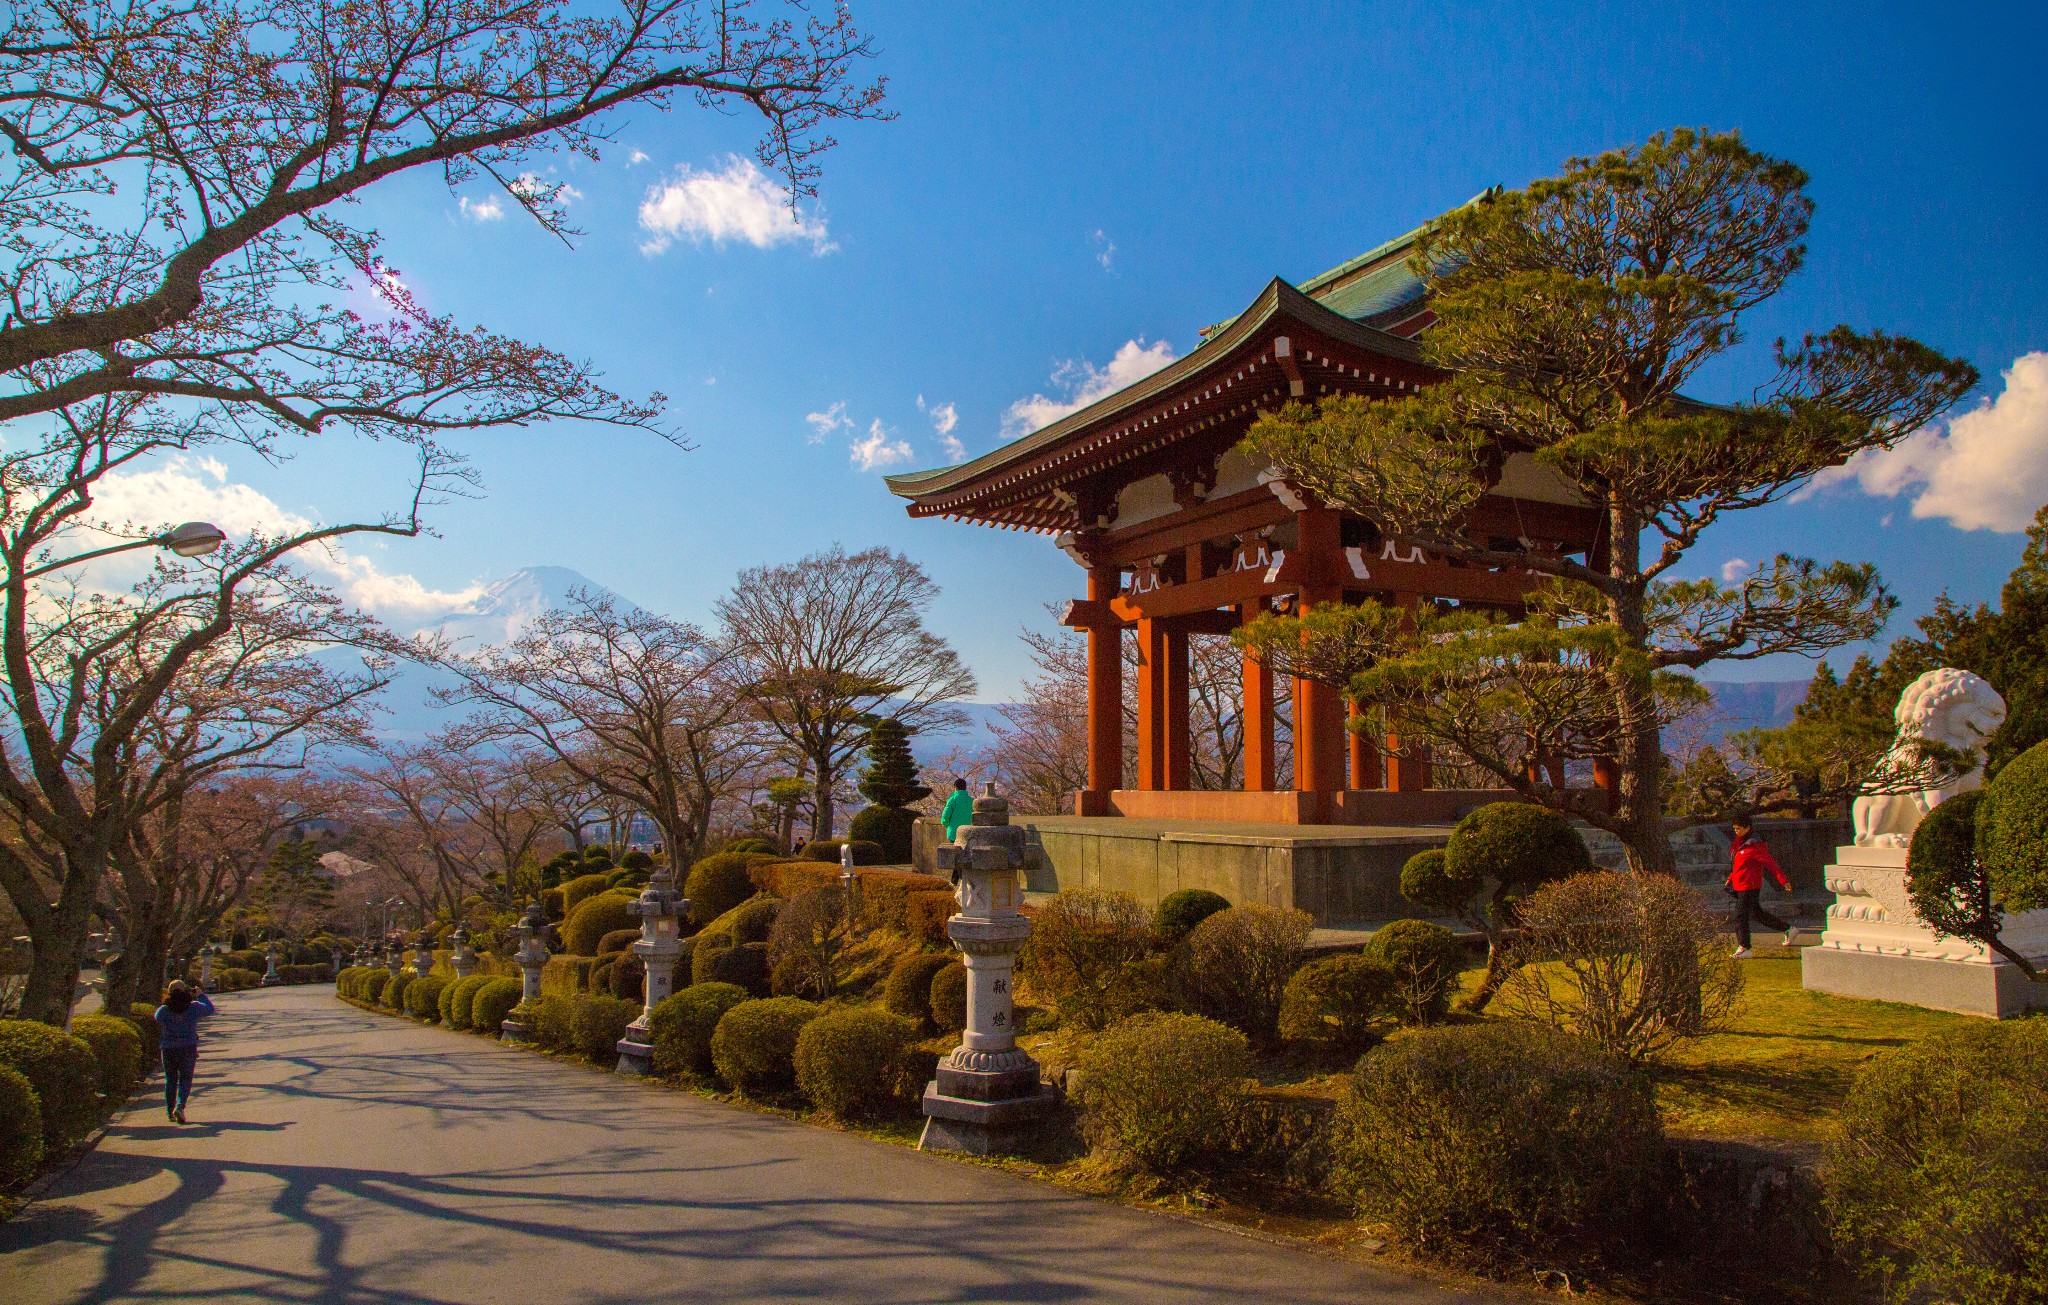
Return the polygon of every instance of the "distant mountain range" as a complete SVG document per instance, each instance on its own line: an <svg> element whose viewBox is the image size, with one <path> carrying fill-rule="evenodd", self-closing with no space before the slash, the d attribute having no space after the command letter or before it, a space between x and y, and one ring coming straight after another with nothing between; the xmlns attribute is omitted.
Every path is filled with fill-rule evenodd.
<svg viewBox="0 0 2048 1305"><path fill-rule="evenodd" d="M402 627L405 632L439 633L464 652L509 643L547 611L567 606L571 590L583 589L607 597L622 608L635 609L637 605L574 570L554 565L519 569L486 587L474 600L438 613L429 613ZM1715 721L1704 733L1704 741L1713 741L1739 729L1784 725L1806 692L1807 680L1705 683L1714 698ZM453 678L431 667L403 667L386 693L380 734L393 741L414 742L449 723L457 714L432 702L431 689L448 687ZM929 762L956 750L966 753L978 752L993 743L992 725L1001 721L1001 704L961 703L969 723L954 733L917 738L913 744L921 760Z"/></svg>

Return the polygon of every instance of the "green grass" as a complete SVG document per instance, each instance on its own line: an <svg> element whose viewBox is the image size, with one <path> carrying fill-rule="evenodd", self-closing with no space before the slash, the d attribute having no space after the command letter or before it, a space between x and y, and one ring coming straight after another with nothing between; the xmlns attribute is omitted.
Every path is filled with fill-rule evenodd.
<svg viewBox="0 0 2048 1305"><path fill-rule="evenodd" d="M1759 947L1757 957L1743 963L1747 983L1728 1028L1722 1033L1680 1044L1654 1070L1665 1126L1671 1134L1810 1144L1826 1140L1835 1114L1861 1064L1880 1052L1919 1040L1969 1017L1892 1003L1838 997L1803 991L1797 951Z"/></svg>

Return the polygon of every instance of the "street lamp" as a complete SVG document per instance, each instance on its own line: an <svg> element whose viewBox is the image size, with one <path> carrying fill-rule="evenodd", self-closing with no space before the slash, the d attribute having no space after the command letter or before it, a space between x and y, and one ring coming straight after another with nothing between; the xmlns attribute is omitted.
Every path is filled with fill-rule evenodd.
<svg viewBox="0 0 2048 1305"><path fill-rule="evenodd" d="M193 558L216 551L227 538L221 527L206 522L192 521L183 523L160 535L90 551L49 563L25 572L23 579L32 579L53 571L105 556L147 547L163 547L184 558Z"/></svg>

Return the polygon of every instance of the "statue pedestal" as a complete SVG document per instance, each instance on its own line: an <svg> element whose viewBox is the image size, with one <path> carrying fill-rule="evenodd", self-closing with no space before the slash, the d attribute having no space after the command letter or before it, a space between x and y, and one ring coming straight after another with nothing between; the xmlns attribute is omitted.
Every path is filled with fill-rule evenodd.
<svg viewBox="0 0 2048 1305"><path fill-rule="evenodd" d="M1836 894L1819 944L1802 949L1803 986L1809 990L2002 1019L2015 1017L2031 1009L2048 1009L2048 983L2033 983L2019 969L1973 941L1938 937L1913 911L1906 887L1906 847L1842 846L1826 872L1827 886ZM2048 965L2048 910L2008 915L2001 937L2036 965Z"/></svg>

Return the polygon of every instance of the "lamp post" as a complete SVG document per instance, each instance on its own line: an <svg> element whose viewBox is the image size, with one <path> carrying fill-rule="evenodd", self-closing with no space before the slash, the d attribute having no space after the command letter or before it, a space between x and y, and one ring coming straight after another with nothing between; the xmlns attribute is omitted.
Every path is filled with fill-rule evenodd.
<svg viewBox="0 0 2048 1305"><path fill-rule="evenodd" d="M60 569L103 557L149 547L163 547L183 558L199 557L217 550L226 539L226 535L218 526L204 522L193 521L183 523L160 535L89 551L33 568L24 573L23 580L33 579Z"/></svg>
<svg viewBox="0 0 2048 1305"><path fill-rule="evenodd" d="M656 1006L672 994L675 963L681 952L679 918L689 905L686 897L675 891L669 869L664 863L628 910L641 920L642 938L631 945L631 951L642 960L645 971L643 1009L614 1047L619 1054L616 1072L637 1076L651 1072L653 1051L650 1019Z"/></svg>
<svg viewBox="0 0 2048 1305"><path fill-rule="evenodd" d="M451 966L458 980L472 976L477 968L479 958L470 945L470 935L466 928L459 925L452 935L453 949L451 955Z"/></svg>
<svg viewBox="0 0 2048 1305"><path fill-rule="evenodd" d="M1008 805L991 782L973 804L973 824L959 828L954 842L936 848L938 868L951 873L960 910L948 920L948 934L962 955L968 976L967 1025L961 1046L939 1063L935 1080L928 1084L921 1104L927 1121L919 1146L928 1149L986 1155L1010 1150L1053 1103L1053 1089L1041 1082L1038 1063L1016 1046L1012 986L1015 959L1031 932L1031 922L1020 913L1017 874L1026 861L1026 831L1008 823Z"/></svg>
<svg viewBox="0 0 2048 1305"><path fill-rule="evenodd" d="M501 1022L501 1041L524 1042L531 1038L531 1009L541 996L541 973L548 959L547 935L550 927L546 921L540 902L531 903L523 921L511 931L520 941L515 957L522 970L522 1001Z"/></svg>

